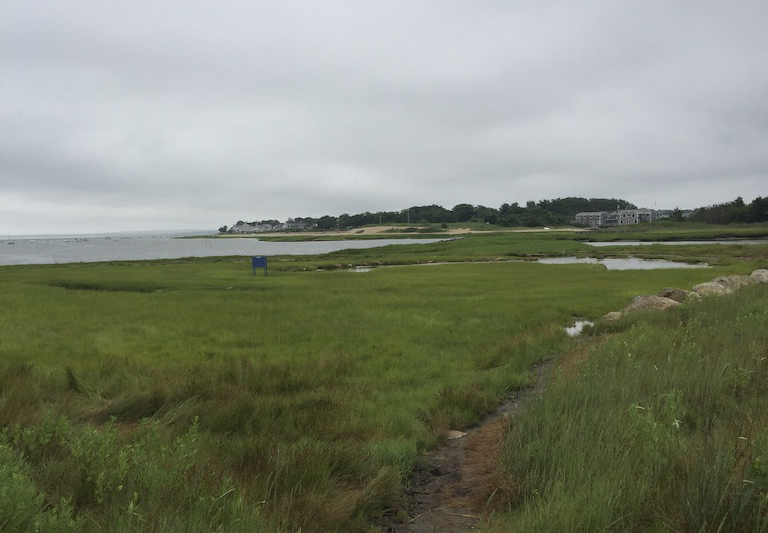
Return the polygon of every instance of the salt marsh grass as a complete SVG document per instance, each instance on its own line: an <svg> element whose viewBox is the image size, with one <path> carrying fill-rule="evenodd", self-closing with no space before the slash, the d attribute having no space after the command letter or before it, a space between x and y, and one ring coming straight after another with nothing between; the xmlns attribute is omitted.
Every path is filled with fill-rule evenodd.
<svg viewBox="0 0 768 533"><path fill-rule="evenodd" d="M594 340L586 356L575 365L563 365L541 400L533 404L509 426L505 441L504 472L507 512L496 517L490 531L604 531L749 532L768 531L768 350L766 286L748 288L731 296L693 303L661 315L648 315L630 319L619 325L622 331Z"/></svg>
<svg viewBox="0 0 768 533"><path fill-rule="evenodd" d="M3 268L0 292L0 467L10 474L0 487L17 498L12 511L1 517L17 531L364 531L374 515L400 505L402 479L445 430L471 424L505 394L528 383L531 363L561 353L569 341L562 329L574 315L594 318L626 304L632 296L670 285L689 287L729 269L626 272L612 272L581 265L552 266L507 262L379 269L362 275L341 271L295 272L338 263L399 262L505 258L583 247L581 243L490 235L484 238L405 249L338 253L328 257L277 260L268 277L252 276L244 258L15 267ZM740 366L732 371L735 384L752 378ZM536 468L544 475L552 469L544 464Z"/></svg>

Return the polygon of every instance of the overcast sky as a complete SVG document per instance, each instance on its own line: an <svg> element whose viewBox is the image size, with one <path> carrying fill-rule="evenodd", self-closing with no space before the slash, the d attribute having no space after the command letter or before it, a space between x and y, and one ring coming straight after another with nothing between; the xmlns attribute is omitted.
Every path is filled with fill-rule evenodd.
<svg viewBox="0 0 768 533"><path fill-rule="evenodd" d="M489 206L571 196L621 198L649 208L690 208L768 194L768 1L470 0L328 0L133 0L126 2L75 0L0 0L0 234L59 233L155 229L214 228L237 221L400 209L415 205L472 203Z"/></svg>

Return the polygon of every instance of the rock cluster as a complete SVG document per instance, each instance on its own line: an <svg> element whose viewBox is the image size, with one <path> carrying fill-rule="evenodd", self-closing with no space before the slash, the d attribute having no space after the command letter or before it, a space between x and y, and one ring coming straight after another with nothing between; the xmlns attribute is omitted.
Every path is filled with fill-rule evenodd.
<svg viewBox="0 0 768 533"><path fill-rule="evenodd" d="M644 295L635 297L630 304L620 311L611 312L603 316L603 320L611 321L616 320L628 313L657 310L663 310L680 305L680 303L692 298L699 299L703 297L730 294L748 285L755 284L768 284L768 269L757 269L748 276L738 275L717 277L710 281L694 286L692 291L669 287L662 289L658 295Z"/></svg>

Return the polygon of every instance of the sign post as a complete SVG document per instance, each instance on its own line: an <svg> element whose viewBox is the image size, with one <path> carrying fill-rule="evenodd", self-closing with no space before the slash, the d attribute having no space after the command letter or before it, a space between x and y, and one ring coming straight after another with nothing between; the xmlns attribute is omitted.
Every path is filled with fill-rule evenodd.
<svg viewBox="0 0 768 533"><path fill-rule="evenodd" d="M267 256L252 256L252 273L255 277L256 268L264 268L264 275L266 276L268 275L267 260Z"/></svg>

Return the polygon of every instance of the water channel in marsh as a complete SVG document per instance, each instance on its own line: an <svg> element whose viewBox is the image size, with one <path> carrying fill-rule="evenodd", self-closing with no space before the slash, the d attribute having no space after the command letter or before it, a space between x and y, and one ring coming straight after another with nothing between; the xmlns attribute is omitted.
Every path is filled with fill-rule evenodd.
<svg viewBox="0 0 768 533"><path fill-rule="evenodd" d="M686 268L707 268L710 266L705 263L697 263L693 264L689 263L664 260L654 260L631 257L623 258L599 258L561 257L554 257L550 258L541 258L536 261L542 264L595 264L602 265L609 270L648 270L663 269Z"/></svg>

